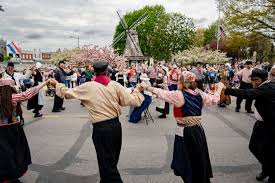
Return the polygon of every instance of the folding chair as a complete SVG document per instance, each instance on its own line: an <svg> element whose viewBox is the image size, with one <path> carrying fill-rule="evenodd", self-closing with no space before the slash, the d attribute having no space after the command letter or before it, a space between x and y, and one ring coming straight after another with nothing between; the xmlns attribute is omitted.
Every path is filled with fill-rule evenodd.
<svg viewBox="0 0 275 183"><path fill-rule="evenodd" d="M143 120L145 120L147 125L148 125L148 122L151 121L154 123L154 119L152 117L148 108L146 108L144 112L144 115Z"/></svg>

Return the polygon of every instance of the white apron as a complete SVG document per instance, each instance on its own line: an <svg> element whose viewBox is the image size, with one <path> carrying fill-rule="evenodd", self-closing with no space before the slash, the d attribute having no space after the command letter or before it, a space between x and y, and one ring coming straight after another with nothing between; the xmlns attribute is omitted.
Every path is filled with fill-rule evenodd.
<svg viewBox="0 0 275 183"><path fill-rule="evenodd" d="M44 88L42 88L38 93L38 105L44 105L45 103L45 96L46 94ZM40 84L41 84L41 82L37 83Z"/></svg>

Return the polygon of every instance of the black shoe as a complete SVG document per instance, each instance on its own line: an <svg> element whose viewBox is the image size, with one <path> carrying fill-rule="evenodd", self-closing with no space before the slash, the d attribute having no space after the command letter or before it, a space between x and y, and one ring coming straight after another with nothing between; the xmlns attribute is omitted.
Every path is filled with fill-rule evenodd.
<svg viewBox="0 0 275 183"><path fill-rule="evenodd" d="M218 107L226 107L226 104L222 103L218 105L220 106Z"/></svg>
<svg viewBox="0 0 275 183"><path fill-rule="evenodd" d="M235 111L236 112L240 112L240 110L236 108Z"/></svg>
<svg viewBox="0 0 275 183"><path fill-rule="evenodd" d="M166 116L167 115L163 114L157 117L161 118L166 118Z"/></svg>
<svg viewBox="0 0 275 183"><path fill-rule="evenodd" d="M61 110L52 110L52 112L61 112Z"/></svg>
<svg viewBox="0 0 275 183"><path fill-rule="evenodd" d="M43 116L43 114L38 113L36 114L35 114L34 118L38 118Z"/></svg>
<svg viewBox="0 0 275 183"><path fill-rule="evenodd" d="M261 181L267 178L269 176L262 172L260 173L256 176L256 180L259 181Z"/></svg>
<svg viewBox="0 0 275 183"><path fill-rule="evenodd" d="M63 107L59 110L65 110L67 108Z"/></svg>
<svg viewBox="0 0 275 183"><path fill-rule="evenodd" d="M254 111L247 111L247 113L254 114Z"/></svg>

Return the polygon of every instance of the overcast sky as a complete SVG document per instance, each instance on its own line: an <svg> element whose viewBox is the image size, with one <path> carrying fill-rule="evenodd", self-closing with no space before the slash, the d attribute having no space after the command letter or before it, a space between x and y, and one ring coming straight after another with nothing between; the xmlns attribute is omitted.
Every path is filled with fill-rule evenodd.
<svg viewBox="0 0 275 183"><path fill-rule="evenodd" d="M54 51L58 48L71 48L77 46L77 39L70 38L71 35L80 35L80 45L89 44L94 44L102 46L107 45L111 43L116 24L120 22L115 11L119 9L123 13L141 8L146 5L160 4L164 6L167 12L179 12L193 19L197 27L206 27L217 18L217 7L214 0L0 0L0 4L6 12L0 12L0 37L18 43L23 50L27 50L35 48L39 48L44 51Z"/></svg>

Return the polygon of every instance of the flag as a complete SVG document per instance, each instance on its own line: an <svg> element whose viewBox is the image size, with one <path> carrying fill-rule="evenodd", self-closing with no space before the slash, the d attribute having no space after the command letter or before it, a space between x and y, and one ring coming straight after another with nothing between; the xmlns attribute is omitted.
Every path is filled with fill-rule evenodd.
<svg viewBox="0 0 275 183"><path fill-rule="evenodd" d="M7 45L7 46L13 54L16 54L16 52L10 43Z"/></svg>
<svg viewBox="0 0 275 183"><path fill-rule="evenodd" d="M220 27L220 33L221 37L225 37L225 32L221 26Z"/></svg>
<svg viewBox="0 0 275 183"><path fill-rule="evenodd" d="M17 52L17 53L21 54L21 51L16 44L12 41L11 43Z"/></svg>

